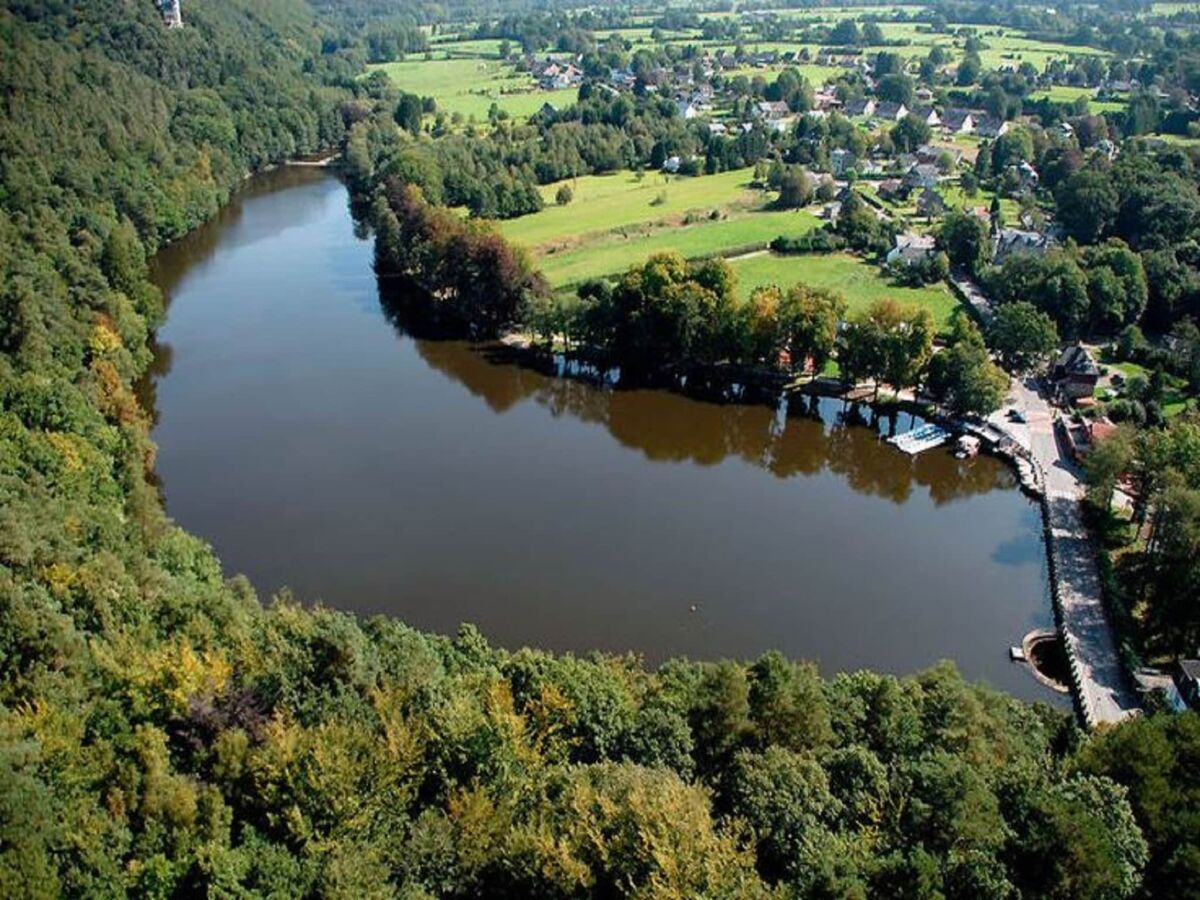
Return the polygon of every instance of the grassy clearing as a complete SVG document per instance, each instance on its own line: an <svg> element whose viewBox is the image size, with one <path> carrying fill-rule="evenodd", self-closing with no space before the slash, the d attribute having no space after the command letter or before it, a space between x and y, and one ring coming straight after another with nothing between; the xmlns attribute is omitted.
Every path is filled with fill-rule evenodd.
<svg viewBox="0 0 1200 900"><path fill-rule="evenodd" d="M758 211L722 221L703 221L687 226L668 227L648 234L640 231L627 236L614 233L575 249L543 255L539 261L540 268L555 286L578 283L587 279L616 274L658 252L677 251L687 258L703 257L770 241L781 234L800 234L819 226L820 221L807 211Z"/></svg>
<svg viewBox="0 0 1200 900"><path fill-rule="evenodd" d="M840 292L846 299L851 313L867 308L875 300L888 297L907 303L914 303L929 309L942 330L959 304L947 287L941 284L918 288L896 286L875 266L846 253L819 255L784 256L765 253L730 262L738 278L738 295L745 298L758 286L776 284L785 288L799 282Z"/></svg>
<svg viewBox="0 0 1200 900"><path fill-rule="evenodd" d="M369 68L383 70L399 89L423 96L431 96L436 100L440 109L485 121L492 103L515 118L524 118L534 114L545 102L560 108L575 103L577 90L538 91L529 75L518 75L508 64L476 58L444 58L430 60L414 59L377 65Z"/></svg>
<svg viewBox="0 0 1200 900"><path fill-rule="evenodd" d="M747 168L709 176L681 177L647 174L640 181L630 172L599 176L590 176L545 186L541 189L549 205L542 212L501 223L502 232L511 240L535 249L554 242L572 241L589 234L668 219L691 211L708 212L714 209L745 208L761 204L765 198L762 192L749 188L751 170ZM567 206L554 206L554 195L564 182L571 187L575 199Z"/></svg>
<svg viewBox="0 0 1200 900"><path fill-rule="evenodd" d="M1047 89L1033 92L1029 97L1034 100L1048 98L1056 102L1065 103L1071 103L1081 97L1088 99L1089 111L1096 114L1124 110L1128 102L1121 100L1096 100L1096 90L1088 87L1079 87L1063 85L1055 85Z"/></svg>
<svg viewBox="0 0 1200 900"><path fill-rule="evenodd" d="M1192 403L1187 391L1187 383L1185 379L1165 373L1162 406L1163 414L1169 418L1187 410ZM1153 374L1152 370L1133 362L1104 363L1108 369L1121 372L1127 380L1134 377L1140 377L1149 382ZM1111 391L1123 396L1123 391L1110 386L1108 378L1097 386L1095 394L1099 399L1109 399Z"/></svg>

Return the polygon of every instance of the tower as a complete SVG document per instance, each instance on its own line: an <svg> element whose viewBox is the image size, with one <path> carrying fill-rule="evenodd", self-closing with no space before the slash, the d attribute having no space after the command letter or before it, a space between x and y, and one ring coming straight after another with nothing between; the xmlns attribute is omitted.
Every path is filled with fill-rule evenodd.
<svg viewBox="0 0 1200 900"><path fill-rule="evenodd" d="M181 28L183 24L181 8L181 0L159 0L159 7L166 27L170 29Z"/></svg>

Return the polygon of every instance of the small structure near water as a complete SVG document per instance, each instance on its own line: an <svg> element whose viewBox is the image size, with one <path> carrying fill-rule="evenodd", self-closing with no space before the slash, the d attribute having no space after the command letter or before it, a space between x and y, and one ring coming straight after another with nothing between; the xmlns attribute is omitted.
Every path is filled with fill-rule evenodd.
<svg viewBox="0 0 1200 900"><path fill-rule="evenodd" d="M951 434L940 426L933 424L927 424L908 432L888 438L889 442L907 454L914 455L941 445L950 439Z"/></svg>

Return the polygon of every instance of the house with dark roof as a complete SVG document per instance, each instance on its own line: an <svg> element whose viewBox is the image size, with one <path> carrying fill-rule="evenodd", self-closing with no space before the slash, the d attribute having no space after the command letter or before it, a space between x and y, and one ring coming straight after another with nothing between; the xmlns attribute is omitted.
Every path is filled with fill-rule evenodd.
<svg viewBox="0 0 1200 900"><path fill-rule="evenodd" d="M984 138L993 139L997 138L1005 134L1009 129L1010 125L1008 121L989 116L978 120L975 124L975 133Z"/></svg>
<svg viewBox="0 0 1200 900"><path fill-rule="evenodd" d="M926 189L935 187L938 183L940 178L940 173L936 165L919 163L910 168L904 175L904 184L911 189Z"/></svg>
<svg viewBox="0 0 1200 900"><path fill-rule="evenodd" d="M943 197L936 191L931 188L925 188L918 197L916 206L917 214L931 219L945 213L947 205Z"/></svg>
<svg viewBox="0 0 1200 900"><path fill-rule="evenodd" d="M896 122L904 118L908 113L908 109L903 103L883 102L876 107L874 116L882 120Z"/></svg>
<svg viewBox="0 0 1200 900"><path fill-rule="evenodd" d="M869 117L874 115L876 111L876 105L873 99L867 98L859 98L848 101L845 105L845 112L847 116L854 117L858 117L862 116Z"/></svg>
<svg viewBox="0 0 1200 900"><path fill-rule="evenodd" d="M975 117L969 109L951 108L944 111L940 117L940 126L943 131L952 134L969 134L975 131Z"/></svg>
<svg viewBox="0 0 1200 900"><path fill-rule="evenodd" d="M939 115L932 106L923 106L912 109L909 113L931 127L937 127L941 121Z"/></svg>
<svg viewBox="0 0 1200 900"><path fill-rule="evenodd" d="M1051 378L1058 393L1066 399L1072 401L1093 396L1100 376L1099 368L1091 354L1082 344L1077 343L1064 349L1051 369ZM1093 435L1088 435L1089 442L1095 439Z"/></svg>
<svg viewBox="0 0 1200 900"><path fill-rule="evenodd" d="M1030 253L1040 255L1045 254L1055 243L1051 236L1041 232L1010 228L1000 230L996 237L993 252L993 263L1000 265L1010 255L1017 253Z"/></svg>

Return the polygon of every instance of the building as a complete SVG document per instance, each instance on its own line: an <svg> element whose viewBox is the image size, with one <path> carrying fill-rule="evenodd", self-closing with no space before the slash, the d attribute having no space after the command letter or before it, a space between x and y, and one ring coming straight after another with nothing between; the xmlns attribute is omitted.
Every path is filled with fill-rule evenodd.
<svg viewBox="0 0 1200 900"><path fill-rule="evenodd" d="M883 102L877 106L874 114L877 118L887 121L897 122L905 117L908 113L908 108L902 103Z"/></svg>
<svg viewBox="0 0 1200 900"><path fill-rule="evenodd" d="M845 105L845 111L847 116L854 117L870 117L874 115L876 111L876 104L871 98L860 98L848 101Z"/></svg>
<svg viewBox="0 0 1200 900"><path fill-rule="evenodd" d="M936 251L936 244L934 236L911 233L897 234L895 246L887 254L886 261L888 265L902 264L908 266L922 262L932 256Z"/></svg>
<svg viewBox="0 0 1200 900"><path fill-rule="evenodd" d="M945 213L947 205L943 197L936 191L930 188L925 188L918 197L916 207L918 215L930 218L938 217Z"/></svg>
<svg viewBox="0 0 1200 900"><path fill-rule="evenodd" d="M857 160L855 156L851 151L841 148L836 148L830 154L830 168L833 175L837 177L844 177L849 171L853 169Z"/></svg>
<svg viewBox="0 0 1200 900"><path fill-rule="evenodd" d="M940 126L942 130L950 134L970 134L974 132L976 123L974 115L968 109L952 108L946 110L941 116Z"/></svg>
<svg viewBox="0 0 1200 900"><path fill-rule="evenodd" d="M878 183L877 188L877 192L880 198L887 201L894 201L902 199L906 192L903 182L899 179L886 179Z"/></svg>
<svg viewBox="0 0 1200 900"><path fill-rule="evenodd" d="M689 120L696 118L700 115L699 110L690 102L686 100L681 100L676 103L676 110L682 119Z"/></svg>
<svg viewBox="0 0 1200 900"><path fill-rule="evenodd" d="M768 121L779 121L789 116L791 111L787 103L782 101L763 101L758 103L756 108L759 115Z"/></svg>
<svg viewBox="0 0 1200 900"><path fill-rule="evenodd" d="M919 163L914 165L905 173L903 181L906 186L911 189L925 189L934 188L940 181L940 172L935 164Z"/></svg>
<svg viewBox="0 0 1200 900"><path fill-rule="evenodd" d="M936 164L942 157L947 156L956 167L963 158L962 151L955 147L941 146L926 144L920 146L916 151L916 162L932 164Z"/></svg>
<svg viewBox="0 0 1200 900"><path fill-rule="evenodd" d="M181 9L181 0L159 0L158 6L166 27L170 29L183 28L183 23Z"/></svg>
<svg viewBox="0 0 1200 900"><path fill-rule="evenodd" d="M1175 684L1183 701L1193 710L1200 710L1200 659L1184 659L1177 662L1174 678Z"/></svg>
<svg viewBox="0 0 1200 900"><path fill-rule="evenodd" d="M999 265L1010 255L1016 253L1030 253L1042 255L1054 245L1053 239L1047 234L1039 232L1012 228L1001 229L996 237L993 252L993 263Z"/></svg>
<svg viewBox="0 0 1200 900"><path fill-rule="evenodd" d="M908 113L932 127L940 126L941 120L935 109L931 106L916 107Z"/></svg>
<svg viewBox="0 0 1200 900"><path fill-rule="evenodd" d="M984 138L990 139L994 139L1004 135L1008 131L1010 126L1009 122L993 117L985 117L975 123L975 133Z"/></svg>
<svg viewBox="0 0 1200 900"><path fill-rule="evenodd" d="M1012 167L1016 172L1019 188L1022 192L1036 190L1040 179L1039 172L1028 162L1023 160Z"/></svg>
<svg viewBox="0 0 1200 900"><path fill-rule="evenodd" d="M1051 379L1059 395L1069 401L1093 397L1100 375L1099 368L1089 351L1079 343L1065 349L1054 363L1051 372ZM1087 450L1076 450L1089 445L1106 434L1096 435L1090 430L1082 436L1084 440L1080 441L1074 440L1069 427L1067 433L1068 441L1076 455ZM1089 423L1093 429L1098 423Z"/></svg>

